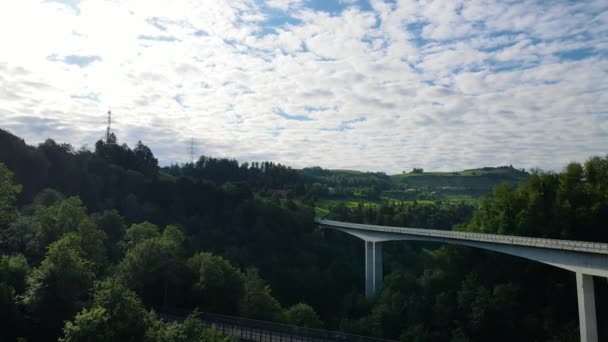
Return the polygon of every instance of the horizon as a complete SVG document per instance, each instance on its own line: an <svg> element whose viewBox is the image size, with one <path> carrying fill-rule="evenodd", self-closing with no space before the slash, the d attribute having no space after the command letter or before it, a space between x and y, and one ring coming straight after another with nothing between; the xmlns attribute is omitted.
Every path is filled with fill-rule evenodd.
<svg viewBox="0 0 608 342"><path fill-rule="evenodd" d="M439 173L487 166L511 165L528 170L535 168L559 172L571 161L582 162L595 155L606 156L608 143L608 38L608 3L598 0L581 3L522 1L441 2L337 0L269 0L217 1L205 4L138 1L107 2L92 0L26 0L0 4L0 34L4 47L0 62L0 126L34 146L48 138L77 147L93 144L105 131L106 111L112 110L118 141L133 146L138 139L151 148L163 166L189 161L190 140L194 139L197 155L228 157L243 162L269 160L299 169L307 166L397 174L415 167Z"/></svg>
<svg viewBox="0 0 608 342"><path fill-rule="evenodd" d="M327 168L320 165L306 165L302 167L293 167L288 164L282 163L272 160L239 160L230 156L211 155L195 155L194 163L203 156L211 158L222 159L236 160L240 165L244 163L263 162L272 162L276 164L280 164L296 170L319 167L324 170L337 172L341 171L350 172L373 173L383 173L389 176L411 173L416 166L408 169L405 169L400 172L388 172L384 170L373 169L369 170L357 169L335 168ZM559 170L552 170L533 167L528 169L511 164L507 165L490 165L470 166L462 169L444 170L424 170L423 174L436 173L444 173L470 171L480 170L484 168L493 168L510 167L515 170L520 170L528 173L536 169L543 171L554 172L558 173L563 171L568 164L563 165ZM19 139L23 139L26 145L33 147L37 147L37 145L43 143L48 139L54 140L58 144L69 143L55 140L51 136L37 143L33 144L29 143L19 136L8 130L4 130ZM150 149L157 159L160 168L167 167L174 165L178 165L182 166L192 162L188 161L173 163L165 163L155 154L153 149ZM90 152L94 152L94 143L78 146L74 146L70 144L75 151L85 149ZM596 156L603 157L608 155L593 155L589 156L583 160L573 160L568 163L578 163L582 164L589 159ZM131 149L135 144L125 144ZM117 145L124 145L118 139ZM95 141L104 141L102 137ZM146 145L144 141L141 142ZM138 138L136 141L140 141Z"/></svg>

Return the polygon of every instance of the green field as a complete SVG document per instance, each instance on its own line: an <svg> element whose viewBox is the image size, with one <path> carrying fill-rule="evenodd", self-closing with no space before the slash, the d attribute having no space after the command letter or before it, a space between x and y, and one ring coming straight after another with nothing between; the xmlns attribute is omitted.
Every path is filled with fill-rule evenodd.
<svg viewBox="0 0 608 342"><path fill-rule="evenodd" d="M391 198L387 198L383 197L382 199L377 201L373 201L361 199L321 199L317 201L315 209L316 216L322 216L328 213L333 208L342 203L348 208L355 208L361 204L366 207L370 206L376 208L381 206L384 201L389 203L396 202L415 202L413 201L402 201L397 199ZM416 200L416 204L417 203L421 205L433 204L436 202L433 200ZM453 200L457 202L457 199Z"/></svg>
<svg viewBox="0 0 608 342"><path fill-rule="evenodd" d="M514 177L519 178L523 176L525 177L528 174L524 171L509 167L485 167L483 168L462 170L462 171L435 172L413 173L406 173L391 175L392 178L422 177L427 176L459 177L462 176L472 176L470 177L493 175L498 176L502 176L510 178Z"/></svg>
<svg viewBox="0 0 608 342"><path fill-rule="evenodd" d="M364 172L354 170L336 169L330 170L332 173L337 174L355 175L358 175L363 173Z"/></svg>
<svg viewBox="0 0 608 342"><path fill-rule="evenodd" d="M378 207L385 203L415 202L421 205L428 205L440 202L477 204L484 195L492 191L493 187L501 183L518 184L529 176L528 172L508 166L500 167L487 167L450 172L436 172L408 173L389 175L379 172L365 172L341 169L328 170L315 167L300 170L301 174L319 187L327 189L333 188L334 194L317 194L317 199L315 205L315 215L322 217L333 211L338 205L342 204L349 208L355 208L360 205Z"/></svg>
<svg viewBox="0 0 608 342"><path fill-rule="evenodd" d="M473 196L464 194L446 194L445 196L444 194L445 201L452 202L461 202L473 204L477 203L479 201L480 197Z"/></svg>
<svg viewBox="0 0 608 342"><path fill-rule="evenodd" d="M329 195L322 196L317 202L315 210L318 215L324 215L342 202L347 208L353 208L361 205L378 207L384 202L416 202L420 204L432 204L438 202L462 202L470 204L475 204L496 185L504 182L515 185L524 180L529 176L527 172L507 166L502 167L488 167L450 172L405 173L388 176L384 174L339 169L335 170L309 169L307 173L315 175L315 181L327 187L333 187L342 193L335 196ZM371 187L376 187L376 197L379 193L379 200L369 196Z"/></svg>
<svg viewBox="0 0 608 342"><path fill-rule="evenodd" d="M320 199L317 203L317 207L328 209L342 203L349 208L357 207L360 203L366 206L380 206L380 201L371 201L363 199L358 199L351 198L347 199Z"/></svg>
<svg viewBox="0 0 608 342"><path fill-rule="evenodd" d="M479 196L488 192L497 184L505 182L514 185L520 182L528 177L528 173L512 168L486 168L467 170L455 172L437 172L419 173L415 174L411 173L401 174L390 176L393 182L395 187L405 189L423 189L429 191L441 192L444 195L451 196L460 195Z"/></svg>
<svg viewBox="0 0 608 342"><path fill-rule="evenodd" d="M329 214L330 210L325 208L322 208L317 206L314 208L315 212L315 217L323 217Z"/></svg>

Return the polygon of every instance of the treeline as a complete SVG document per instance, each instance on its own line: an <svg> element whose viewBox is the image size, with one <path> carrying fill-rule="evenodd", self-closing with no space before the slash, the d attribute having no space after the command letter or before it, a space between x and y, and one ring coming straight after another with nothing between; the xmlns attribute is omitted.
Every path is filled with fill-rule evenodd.
<svg viewBox="0 0 608 342"><path fill-rule="evenodd" d="M302 196L311 199L332 195L339 196L356 196L372 199L379 199L381 191L389 189L391 185L390 177L383 173L379 172L374 173L370 172L364 173L326 170L319 167L312 167L296 170L284 165L271 162L250 162L239 163L237 160L202 156L195 163L176 164L161 169L163 173L177 177L185 177L208 180L221 184L227 182L244 182L256 192L265 192L276 190L287 190L292 196ZM333 192L328 192L331 187Z"/></svg>
<svg viewBox="0 0 608 342"><path fill-rule="evenodd" d="M608 157L592 157L583 164L571 162L561 173L547 172L540 170L533 170L529 179L517 186L504 184L494 187L493 191L483 199L471 222L466 226L467 230L480 232L564 239L608 242L608 173Z"/></svg>
<svg viewBox="0 0 608 342"><path fill-rule="evenodd" d="M323 169L319 167L309 167L301 170L302 175L311 179L325 183L333 187L356 187L375 186L381 189L390 188L390 177L382 172L360 172L352 171L330 170Z"/></svg>
<svg viewBox="0 0 608 342"><path fill-rule="evenodd" d="M232 159L216 158L202 156L194 163L186 163L182 165L176 164L163 168L162 171L170 175L178 177L182 176L197 179L203 179L212 181L217 183L234 182L245 182L255 190L271 190L275 189L288 190L301 195L306 191L306 184L297 171L289 167L271 162L256 162L250 163L246 162L241 164L237 161Z"/></svg>
<svg viewBox="0 0 608 342"><path fill-rule="evenodd" d="M429 228L450 230L455 223L464 222L468 222L473 214L474 208L472 205L464 203L452 203L436 202L420 204L416 201L411 202L395 201L384 201L378 206L371 203L367 204L359 203L356 207L348 208L343 202L334 207L330 213L329 217L336 220L379 225Z"/></svg>

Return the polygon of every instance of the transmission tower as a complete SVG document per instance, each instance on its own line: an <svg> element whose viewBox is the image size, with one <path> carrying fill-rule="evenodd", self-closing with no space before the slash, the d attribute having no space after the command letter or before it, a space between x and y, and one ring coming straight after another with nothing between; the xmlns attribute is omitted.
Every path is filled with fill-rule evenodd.
<svg viewBox="0 0 608 342"><path fill-rule="evenodd" d="M112 119L111 118L111 111L109 110L107 114L107 121L106 138L105 136L106 143L108 143L110 142L111 126Z"/></svg>
<svg viewBox="0 0 608 342"><path fill-rule="evenodd" d="M193 165L194 163L194 156L195 152L194 143L194 138L192 137L191 136L189 150L190 156L190 160Z"/></svg>

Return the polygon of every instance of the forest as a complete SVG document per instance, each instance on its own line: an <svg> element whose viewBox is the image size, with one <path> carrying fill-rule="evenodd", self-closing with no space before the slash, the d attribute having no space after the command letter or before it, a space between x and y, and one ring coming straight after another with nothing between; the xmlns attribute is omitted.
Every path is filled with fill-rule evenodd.
<svg viewBox="0 0 608 342"><path fill-rule="evenodd" d="M363 294L364 281L363 242L340 232L320 230L313 223L317 203L327 196L327 187L392 189L390 177L381 173L332 175L317 166L300 170L271 162L240 163L235 160L201 156L196 162L160 167L152 151L141 141L131 148L115 139L98 140L92 150L48 140L34 147L6 131L0 129L0 314L2 323L0 341L236 341L202 325L199 314L209 312L404 341L577 341L579 337L574 273L526 260L470 248L415 242L387 242L384 248L384 287L375 299L367 300ZM328 217L352 222L608 242L608 156L594 156L581 163L571 162L560 172L532 170L518 183L498 183L476 203L447 201L424 202L393 200L352 205L341 203L331 207ZM166 322L158 314L178 309L191 313L181 321ZM595 279L597 302L606 302L608 295L607 279ZM607 306L597 305L599 323L608 319ZM600 337L608 338L608 326L599 325Z"/></svg>

